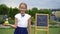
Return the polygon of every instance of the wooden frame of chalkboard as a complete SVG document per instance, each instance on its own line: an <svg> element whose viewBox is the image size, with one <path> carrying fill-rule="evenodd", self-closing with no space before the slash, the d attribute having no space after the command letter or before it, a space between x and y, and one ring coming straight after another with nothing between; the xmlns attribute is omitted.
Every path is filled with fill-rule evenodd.
<svg viewBox="0 0 60 34"><path fill-rule="evenodd" d="M37 34L37 30L41 30L41 31L47 31L47 34L49 34L49 15L48 14L37 14L35 15L35 20L37 21L35 22L35 33L34 34ZM38 23L37 22L38 21ZM42 19L42 20L41 19ZM40 20L41 20L41 21ZM40 21L40 22L39 22ZM44 22L43 22L44 21Z"/></svg>

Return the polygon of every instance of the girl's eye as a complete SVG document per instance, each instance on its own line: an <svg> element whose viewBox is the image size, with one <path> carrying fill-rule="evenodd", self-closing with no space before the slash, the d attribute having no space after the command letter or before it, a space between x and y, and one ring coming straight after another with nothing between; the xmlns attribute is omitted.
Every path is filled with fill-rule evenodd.
<svg viewBox="0 0 60 34"><path fill-rule="evenodd" d="M19 8L22 9L27 9L25 8Z"/></svg>
<svg viewBox="0 0 60 34"><path fill-rule="evenodd" d="M22 6L24 7L19 7L22 9L26 9L26 7Z"/></svg>
<svg viewBox="0 0 60 34"><path fill-rule="evenodd" d="M23 9L27 9L25 8L20 8Z"/></svg>

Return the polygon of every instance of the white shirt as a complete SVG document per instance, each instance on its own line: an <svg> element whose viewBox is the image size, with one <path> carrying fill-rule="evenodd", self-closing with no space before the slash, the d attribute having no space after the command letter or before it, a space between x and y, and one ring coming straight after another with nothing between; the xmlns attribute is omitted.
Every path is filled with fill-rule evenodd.
<svg viewBox="0 0 60 34"><path fill-rule="evenodd" d="M16 17L18 20L17 24L18 22L18 27L27 27L28 25L28 20L31 16L28 14L26 14L22 17L20 13L19 13L15 15L15 19Z"/></svg>

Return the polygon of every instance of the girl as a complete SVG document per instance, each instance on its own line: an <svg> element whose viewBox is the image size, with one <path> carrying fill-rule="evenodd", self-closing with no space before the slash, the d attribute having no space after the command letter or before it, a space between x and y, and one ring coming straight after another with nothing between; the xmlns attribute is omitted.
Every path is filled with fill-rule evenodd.
<svg viewBox="0 0 60 34"><path fill-rule="evenodd" d="M21 3L19 6L20 13L16 14L15 17L15 23L16 24L12 25L11 24L9 25L15 28L14 34L31 34L31 18L30 20L31 16L30 15L25 13L27 9L27 5L25 3ZM28 32L27 29L27 25L28 27Z"/></svg>

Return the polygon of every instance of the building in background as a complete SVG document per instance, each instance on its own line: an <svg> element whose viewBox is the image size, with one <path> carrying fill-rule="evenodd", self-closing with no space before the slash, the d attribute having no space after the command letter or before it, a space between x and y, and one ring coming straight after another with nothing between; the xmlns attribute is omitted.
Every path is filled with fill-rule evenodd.
<svg viewBox="0 0 60 34"><path fill-rule="evenodd" d="M53 9L51 10L53 15L51 15L51 20L56 20L60 22L60 9Z"/></svg>

